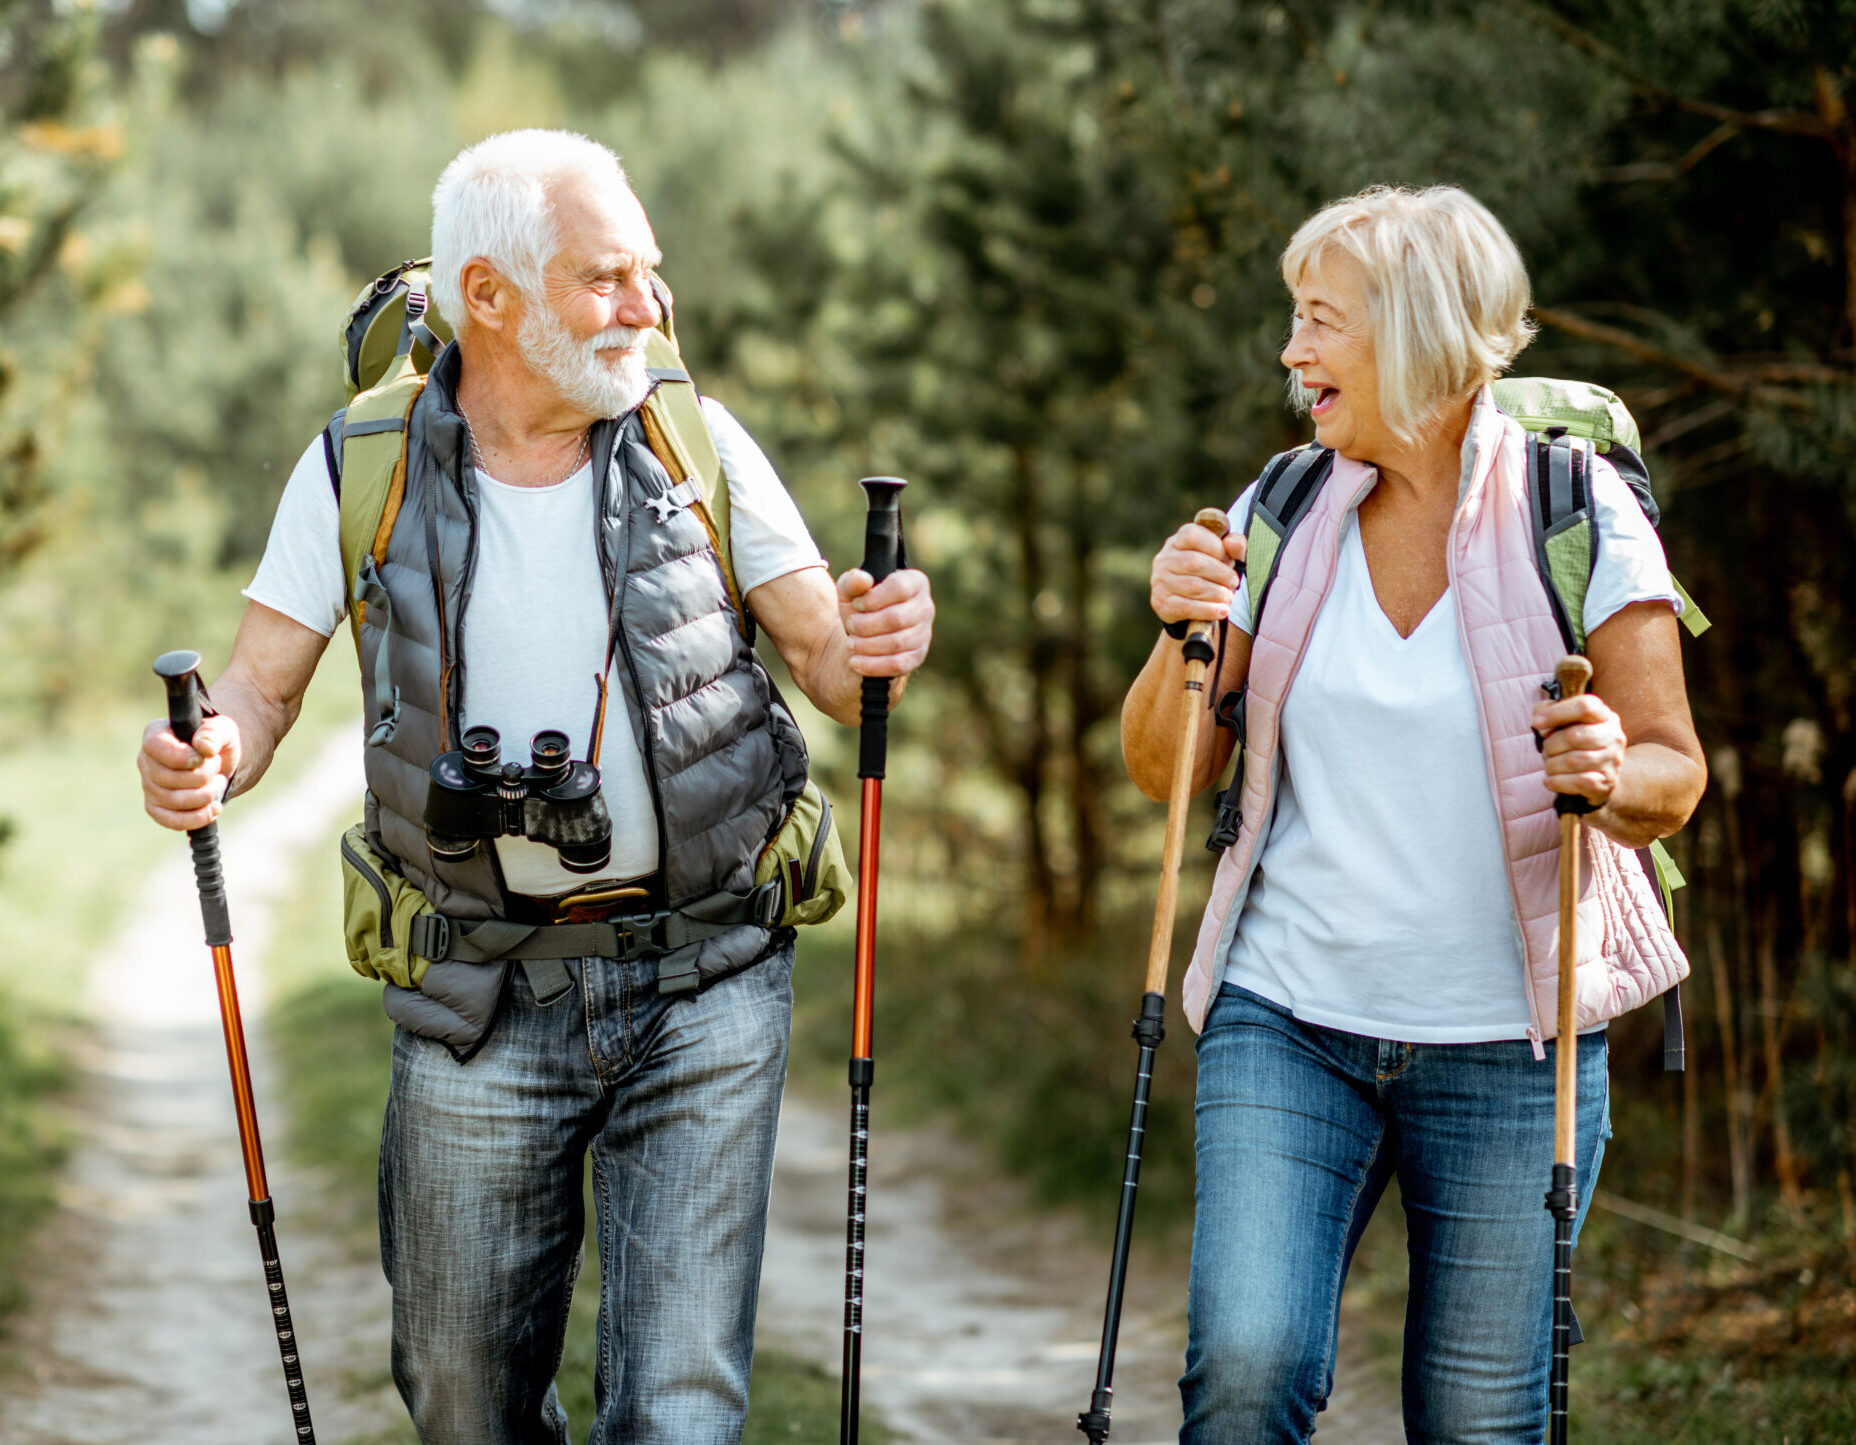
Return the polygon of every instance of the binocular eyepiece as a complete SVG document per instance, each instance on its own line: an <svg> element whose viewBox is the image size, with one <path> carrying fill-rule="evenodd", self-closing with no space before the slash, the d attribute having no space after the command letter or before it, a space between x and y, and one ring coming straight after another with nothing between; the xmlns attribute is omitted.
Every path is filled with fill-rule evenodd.
<svg viewBox="0 0 1856 1445"><path fill-rule="evenodd" d="M500 761L500 735L490 726L476 726L465 731L458 750L441 754L431 765L425 816L429 847L436 858L454 863L468 859L484 839L519 835L556 848L563 869L580 874L596 873L610 861L611 819L600 791L599 769L590 762L572 760L568 735L553 728L536 733L530 743L530 765Z"/></svg>

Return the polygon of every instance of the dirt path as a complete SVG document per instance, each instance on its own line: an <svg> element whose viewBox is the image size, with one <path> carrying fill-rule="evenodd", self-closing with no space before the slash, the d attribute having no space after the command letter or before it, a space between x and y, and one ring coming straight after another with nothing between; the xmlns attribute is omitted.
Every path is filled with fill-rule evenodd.
<svg viewBox="0 0 1856 1445"><path fill-rule="evenodd" d="M996 1179L970 1147L941 1130L884 1130L879 1095L872 1127L863 1396L905 1439L976 1445L1075 1445L1077 1413L1089 1404L1099 1347L1110 1240L1082 1235L1072 1221L1033 1217L1016 1191ZM836 1370L841 1354L847 1119L814 1102L790 1098L783 1114L761 1300L761 1337ZM1145 1257L1132 1268L1116 1359L1113 1445L1171 1445L1181 1419L1176 1383L1184 1353L1185 1260ZM1354 1321L1344 1322L1336 1398L1320 1418L1318 1440L1339 1445L1403 1445L1398 1406L1362 1359Z"/></svg>
<svg viewBox="0 0 1856 1445"><path fill-rule="evenodd" d="M293 1437L246 1198L217 1010L187 855L180 844L147 881L121 932L92 970L87 1003L95 1025L77 1062L84 1077L71 1122L75 1141L58 1214L35 1253L34 1304L10 1331L17 1369L0 1398L0 1443L39 1445L287 1445ZM978 1445L1081 1440L1073 1427L1093 1380L1108 1243L1034 1217L970 1150L941 1131L884 1129L879 1100L873 1146L864 1397L908 1439ZM353 736L344 730L285 788L229 809L223 828L239 971L283 1258L318 1437L326 1445L410 1439L385 1367L389 1297L376 1262L320 1228L325 1185L281 1160L284 1107L262 1047L263 959L274 913L339 819L353 814L362 787ZM762 1297L762 1338L837 1369L842 1308L845 1126L840 1110L792 1098L783 1115ZM1114 1416L1116 1445L1159 1445L1178 1431L1175 1379L1183 1349L1183 1261L1168 1269L1145 1260L1133 1276L1121 1337ZM1322 1421L1321 1438L1345 1445L1395 1445L1403 1437L1381 1397L1359 1393L1365 1372L1343 1362L1343 1393Z"/></svg>
<svg viewBox="0 0 1856 1445"><path fill-rule="evenodd" d="M177 841L171 857L148 878L120 934L91 971L87 1002L95 1027L77 1061L83 1077L72 1125L76 1137L57 1216L36 1256L33 1307L12 1329L24 1378L10 1382L0 1413L0 1437L12 1445L285 1445L294 1438L246 1194L209 959L205 949L187 849ZM294 886L308 849L322 845L339 819L356 811L362 787L355 738L344 730L285 789L229 808L222 827L242 1006L252 1050L259 1119L270 1131L267 1158L282 1258L318 1436L327 1443L377 1432L398 1408L378 1386L388 1295L379 1270L317 1230L319 1183L284 1166L281 1156L283 1106L262 1048L263 958L275 907Z"/></svg>

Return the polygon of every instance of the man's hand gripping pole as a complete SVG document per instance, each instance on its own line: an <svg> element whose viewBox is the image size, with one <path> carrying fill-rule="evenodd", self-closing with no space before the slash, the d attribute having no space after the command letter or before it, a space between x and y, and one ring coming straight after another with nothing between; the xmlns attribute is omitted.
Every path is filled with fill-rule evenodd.
<svg viewBox="0 0 1856 1445"><path fill-rule="evenodd" d="M207 944L211 951L248 1192L249 1213L257 1235L293 1420L294 1438L302 1445L316 1445L298 1349L273 1228L274 1208L269 1195L230 947L232 939L216 822L188 833ZM169 724L179 741L190 743L210 709L198 671L202 658L194 651L173 651L158 657L153 668L167 688Z"/></svg>

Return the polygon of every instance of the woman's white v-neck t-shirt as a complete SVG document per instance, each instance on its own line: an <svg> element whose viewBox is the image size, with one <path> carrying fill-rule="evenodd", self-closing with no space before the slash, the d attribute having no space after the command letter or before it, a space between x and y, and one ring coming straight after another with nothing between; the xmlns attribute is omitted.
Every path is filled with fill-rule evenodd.
<svg viewBox="0 0 1856 1445"><path fill-rule="evenodd" d="M1225 979L1289 1008L1299 1020L1360 1034L1436 1044L1525 1037L1529 1024L1521 950L1503 859L1500 825L1487 776L1479 714L1448 588L1408 638L1401 638L1378 604L1356 523L1348 523L1333 587L1324 602L1280 719L1282 770L1275 813L1227 961Z"/></svg>

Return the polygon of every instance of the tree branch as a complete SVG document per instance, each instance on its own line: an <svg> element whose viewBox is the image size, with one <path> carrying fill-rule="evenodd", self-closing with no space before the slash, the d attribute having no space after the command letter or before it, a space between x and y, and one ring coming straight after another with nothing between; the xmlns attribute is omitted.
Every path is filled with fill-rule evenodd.
<svg viewBox="0 0 1856 1445"><path fill-rule="evenodd" d="M1737 129L1769 131L1827 141L1832 140L1832 130L1821 116L1811 112L1776 109L1748 112L1680 96L1630 64L1621 54L1552 11L1529 0L1506 0L1507 8L1531 22L1552 32L1572 47L1586 53L1628 81L1639 95L1655 103L1721 121Z"/></svg>
<svg viewBox="0 0 1856 1445"><path fill-rule="evenodd" d="M1554 308L1535 305L1534 315L1541 323L1574 336L1616 349L1638 360L1677 372L1709 388L1735 396L1755 398L1790 406L1802 405L1802 398L1780 388L1787 385L1848 383L1852 374L1832 367L1806 363L1765 363L1731 370L1700 363L1676 354L1621 329Z"/></svg>

